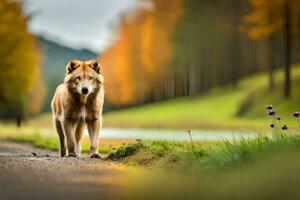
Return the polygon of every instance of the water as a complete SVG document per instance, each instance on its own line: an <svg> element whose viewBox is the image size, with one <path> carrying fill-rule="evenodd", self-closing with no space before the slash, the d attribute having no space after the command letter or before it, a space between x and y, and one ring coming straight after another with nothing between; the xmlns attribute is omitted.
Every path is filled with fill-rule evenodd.
<svg viewBox="0 0 300 200"><path fill-rule="evenodd" d="M190 139L188 134L186 130L158 129L134 129L112 128L103 128L100 138L107 139L131 139L154 140L159 140L182 141L189 141ZM230 140L234 139L238 140L242 138L252 138L258 135L254 132L248 131L234 131L212 130L192 130L191 133L194 141L209 141L226 139Z"/></svg>

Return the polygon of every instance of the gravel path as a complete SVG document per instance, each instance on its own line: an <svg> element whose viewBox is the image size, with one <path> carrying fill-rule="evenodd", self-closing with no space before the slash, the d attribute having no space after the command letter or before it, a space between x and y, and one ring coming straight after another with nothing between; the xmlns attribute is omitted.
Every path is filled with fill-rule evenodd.
<svg viewBox="0 0 300 200"><path fill-rule="evenodd" d="M73 199L71 200L82 199L86 200L93 199L117 199L115 194L118 194L118 177L124 172L122 165L106 161L95 159L90 159L86 154L81 158L59 158L57 152L35 148L29 145L9 142L5 141L0 141L0 199L41 199L45 200L50 199Z"/></svg>

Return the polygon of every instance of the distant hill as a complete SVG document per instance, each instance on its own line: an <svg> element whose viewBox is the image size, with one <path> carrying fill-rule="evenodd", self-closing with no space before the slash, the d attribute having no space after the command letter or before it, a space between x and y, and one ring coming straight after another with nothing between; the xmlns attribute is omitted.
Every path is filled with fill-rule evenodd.
<svg viewBox="0 0 300 200"><path fill-rule="evenodd" d="M65 75L65 67L67 63L70 59L80 59L85 60L94 59L98 57L98 55L91 51L85 49L79 50L72 49L53 42L40 37L38 39L38 47L43 56L43 64L42 62L43 69L43 73L46 81L47 87L47 95L44 106L43 111L50 111L50 105L51 99L58 84L62 83Z"/></svg>

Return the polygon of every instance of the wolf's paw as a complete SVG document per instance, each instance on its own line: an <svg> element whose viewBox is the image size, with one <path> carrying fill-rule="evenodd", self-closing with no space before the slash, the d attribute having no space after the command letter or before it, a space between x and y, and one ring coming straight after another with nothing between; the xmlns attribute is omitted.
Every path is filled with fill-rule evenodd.
<svg viewBox="0 0 300 200"><path fill-rule="evenodd" d="M77 157L75 153L69 153L68 157Z"/></svg>
<svg viewBox="0 0 300 200"><path fill-rule="evenodd" d="M94 153L90 155L90 158L94 158L101 159L101 157L99 153Z"/></svg>
<svg viewBox="0 0 300 200"><path fill-rule="evenodd" d="M66 157L67 155L67 153L63 152L61 152L60 155L60 157Z"/></svg>

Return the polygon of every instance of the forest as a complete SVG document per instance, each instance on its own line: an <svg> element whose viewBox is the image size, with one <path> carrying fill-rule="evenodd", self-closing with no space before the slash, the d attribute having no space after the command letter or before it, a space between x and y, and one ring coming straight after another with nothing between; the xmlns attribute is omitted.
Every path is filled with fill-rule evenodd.
<svg viewBox="0 0 300 200"><path fill-rule="evenodd" d="M239 1L231 0L218 0L214 1L204 0L183 0L165 1L153 0L151 7L135 12L134 16L122 16L122 23L118 33L119 38L107 51L99 55L105 70L108 101L112 109L137 105L184 96L191 96L200 95L216 87L238 87L238 81L247 76L260 72L267 72L269 76L269 89L274 90L280 90L283 96L287 98L291 95L290 86L292 84L290 72L291 66L299 62L299 50L300 46L299 31L299 24L300 2L296 0L277 0L273 1L255 0L243 0ZM283 68L285 72L285 79L283 88L275 88L274 79L274 71Z"/></svg>

